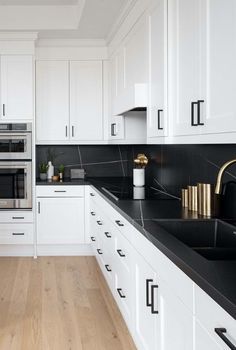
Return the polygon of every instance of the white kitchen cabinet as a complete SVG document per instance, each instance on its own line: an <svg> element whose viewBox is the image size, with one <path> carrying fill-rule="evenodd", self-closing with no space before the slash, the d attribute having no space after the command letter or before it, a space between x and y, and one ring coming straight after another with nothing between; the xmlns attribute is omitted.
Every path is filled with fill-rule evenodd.
<svg viewBox="0 0 236 350"><path fill-rule="evenodd" d="M0 57L1 72L0 79L0 83L1 117L1 121L10 120L25 120L34 118L34 101L33 94L34 90L33 85L33 57L30 55L4 55Z"/></svg>
<svg viewBox="0 0 236 350"><path fill-rule="evenodd" d="M211 142L217 142L217 134L236 131L235 83L236 73L235 65L236 55L236 29L235 25L236 7L235 1L211 0L207 1L201 0L169 0L168 5L169 33L168 38L169 98L168 103L170 128L172 136L215 134L215 138L210 138Z"/></svg>
<svg viewBox="0 0 236 350"><path fill-rule="evenodd" d="M139 349L146 350L158 349L167 350L189 350L193 349L193 315L173 292L168 284L160 279L157 272L158 266L150 266L141 255L137 255L135 260L136 280L135 288L136 298L135 311L136 309L135 324L135 336L140 347Z"/></svg>
<svg viewBox="0 0 236 350"><path fill-rule="evenodd" d="M201 126L198 125L198 117L197 112L198 106L197 101L201 99L201 24L201 1L197 0L168 0L168 61L169 69L168 73L169 77L168 81L169 97L168 104L170 131L173 136L201 134Z"/></svg>
<svg viewBox="0 0 236 350"><path fill-rule="evenodd" d="M227 348L223 348L218 344L216 342L210 335L202 326L197 320L195 323L195 350L201 350L205 349L210 350L223 350Z"/></svg>
<svg viewBox="0 0 236 350"><path fill-rule="evenodd" d="M89 140L94 141L103 139L103 72L102 61L72 61L70 64L70 136L72 140Z"/></svg>
<svg viewBox="0 0 236 350"><path fill-rule="evenodd" d="M195 284L195 312L196 316L195 329L195 350L209 349L234 350L236 349L236 321L209 296L200 288Z"/></svg>
<svg viewBox="0 0 236 350"><path fill-rule="evenodd" d="M69 138L69 61L37 61L36 66L36 135L38 141L67 141Z"/></svg>
<svg viewBox="0 0 236 350"><path fill-rule="evenodd" d="M158 332L160 328L159 324L160 320L158 313L153 313L158 310L152 310L152 304L151 287L156 297L157 289L157 278L156 273L150 265L145 261L141 255L137 254L135 256L135 333L136 343L139 344L139 350L147 350L158 349L158 339L159 335ZM154 309L157 305L153 305Z"/></svg>
<svg viewBox="0 0 236 350"><path fill-rule="evenodd" d="M103 78L103 61L37 61L36 68L36 121L37 141L46 142L60 142L64 144L73 142L77 143L80 141L99 141L103 140Z"/></svg>
<svg viewBox="0 0 236 350"><path fill-rule="evenodd" d="M44 244L46 245L51 244L79 244L84 243L84 198L68 198L64 197L50 198L43 198L37 198L38 213L37 216L37 242L39 245Z"/></svg>
<svg viewBox="0 0 236 350"><path fill-rule="evenodd" d="M236 132L236 109L235 102L236 88L235 84L236 78L236 69L235 65L236 59L236 28L235 24L236 12L236 4L235 0L211 0L205 1L201 0L202 7L201 18L201 39L202 43L201 50L201 57L202 65L201 78L202 90L200 95L200 99L205 100L201 107L201 118L204 125L202 128L202 133L213 133Z"/></svg>
<svg viewBox="0 0 236 350"><path fill-rule="evenodd" d="M148 16L149 22L149 93L147 113L147 138L168 136L168 122L167 99L167 0L158 0L150 9Z"/></svg>

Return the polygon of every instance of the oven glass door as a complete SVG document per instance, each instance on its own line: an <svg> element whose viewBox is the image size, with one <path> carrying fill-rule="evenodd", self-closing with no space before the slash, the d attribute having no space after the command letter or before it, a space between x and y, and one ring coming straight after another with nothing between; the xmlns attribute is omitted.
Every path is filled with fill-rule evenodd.
<svg viewBox="0 0 236 350"><path fill-rule="evenodd" d="M31 208L32 206L31 176L31 162L0 162L0 208Z"/></svg>
<svg viewBox="0 0 236 350"><path fill-rule="evenodd" d="M21 134L22 133L8 134L0 133L0 159L31 159L31 133L27 133Z"/></svg>

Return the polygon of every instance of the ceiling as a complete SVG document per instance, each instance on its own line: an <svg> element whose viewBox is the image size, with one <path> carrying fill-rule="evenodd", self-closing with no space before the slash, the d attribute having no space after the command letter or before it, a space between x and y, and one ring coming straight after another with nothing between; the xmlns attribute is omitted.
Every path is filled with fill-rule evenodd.
<svg viewBox="0 0 236 350"><path fill-rule="evenodd" d="M39 34L39 38L46 39L88 39L92 40L97 39L102 39L106 40L110 33L114 25L126 7L137 0L0 0L0 31L37 31Z"/></svg>

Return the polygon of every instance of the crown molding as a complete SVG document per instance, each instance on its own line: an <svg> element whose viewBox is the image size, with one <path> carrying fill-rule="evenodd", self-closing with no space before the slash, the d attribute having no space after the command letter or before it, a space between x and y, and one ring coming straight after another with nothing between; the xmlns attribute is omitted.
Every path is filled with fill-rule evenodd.
<svg viewBox="0 0 236 350"><path fill-rule="evenodd" d="M38 33L36 32L23 32L19 31L15 32L8 32L0 31L0 40L3 41L36 41L38 38Z"/></svg>
<svg viewBox="0 0 236 350"><path fill-rule="evenodd" d="M122 24L125 20L135 5L137 1L138 0L128 0L127 4L124 6L120 14L117 19L114 23L109 34L106 39L107 46L108 45L109 45L115 36Z"/></svg>
<svg viewBox="0 0 236 350"><path fill-rule="evenodd" d="M106 47L106 41L103 39L89 39L61 38L51 38L46 39L42 38L44 39L39 39L37 42L37 47Z"/></svg>

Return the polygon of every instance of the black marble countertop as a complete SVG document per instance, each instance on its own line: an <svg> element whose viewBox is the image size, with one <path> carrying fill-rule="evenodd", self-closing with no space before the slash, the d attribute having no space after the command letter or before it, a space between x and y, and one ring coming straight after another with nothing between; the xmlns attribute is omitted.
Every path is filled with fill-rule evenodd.
<svg viewBox="0 0 236 350"><path fill-rule="evenodd" d="M37 178L36 181L36 185L39 186L47 185L56 186L63 186L74 185L78 186L82 185L89 185L90 183L88 180L84 179L73 179L75 180L68 178L64 178L63 181L56 181L48 180L44 181Z"/></svg>
<svg viewBox="0 0 236 350"><path fill-rule="evenodd" d="M171 196L166 193L166 199L155 199L135 200L131 199L121 200L114 200L103 188L114 188L118 189L131 179L111 178L90 178L86 180L80 180L76 182L70 180L60 183L35 182L38 185L44 184L55 185L61 184L68 185L93 185L107 201L144 235L148 239L200 287L207 293L236 320L236 260L226 261L215 261L207 260L169 233L161 228L157 220L196 220L203 219L196 214L182 208L180 200Z"/></svg>

